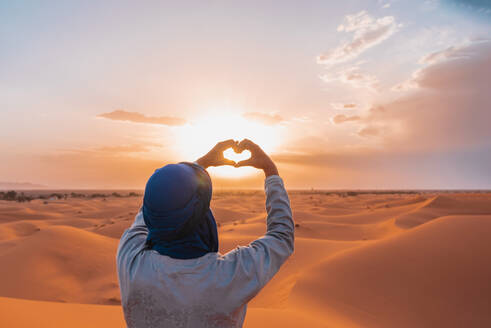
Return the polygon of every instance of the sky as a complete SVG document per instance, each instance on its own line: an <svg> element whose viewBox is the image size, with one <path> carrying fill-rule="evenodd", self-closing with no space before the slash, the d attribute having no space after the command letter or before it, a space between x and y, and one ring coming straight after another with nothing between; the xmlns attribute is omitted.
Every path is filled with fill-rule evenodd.
<svg viewBox="0 0 491 328"><path fill-rule="evenodd" d="M288 189L491 189L491 1L459 0L287 1L6 1L0 0L0 182L37 184L55 188L142 188L154 170L168 163L197 160L220 140L249 138L259 144L275 161ZM215 188L262 188L264 175L253 168L210 168Z"/></svg>

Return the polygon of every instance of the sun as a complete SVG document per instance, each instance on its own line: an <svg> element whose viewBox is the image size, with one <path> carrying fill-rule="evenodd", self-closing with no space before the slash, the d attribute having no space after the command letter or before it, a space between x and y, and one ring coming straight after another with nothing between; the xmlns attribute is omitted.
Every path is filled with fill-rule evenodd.
<svg viewBox="0 0 491 328"><path fill-rule="evenodd" d="M193 161L202 156L212 148L217 142L229 139L240 140L247 138L260 145L265 152L270 153L274 151L278 146L281 139L282 127L278 126L265 125L260 123L247 120L239 113L228 110L219 110L210 114L210 112L194 119L186 125L174 130L178 154L188 161ZM238 178L254 174L258 171L249 167L236 168L228 166L221 167L211 167L209 170L212 174L223 177ZM245 154L235 154L231 149L225 152L226 157L237 161L249 157Z"/></svg>

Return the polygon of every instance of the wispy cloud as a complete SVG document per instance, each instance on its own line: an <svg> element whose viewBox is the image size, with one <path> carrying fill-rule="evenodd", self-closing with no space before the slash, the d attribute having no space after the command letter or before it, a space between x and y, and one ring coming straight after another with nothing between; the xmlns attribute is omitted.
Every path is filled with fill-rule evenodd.
<svg viewBox="0 0 491 328"><path fill-rule="evenodd" d="M180 126L186 124L186 120L182 118L166 116L156 117L147 116L143 114L136 112L131 112L123 110L115 110L115 111L107 113L100 114L96 117L106 118L112 120L129 122L138 123L152 124L172 126Z"/></svg>
<svg viewBox="0 0 491 328"><path fill-rule="evenodd" d="M347 116L343 114L338 114L331 119L334 124L340 124L346 122L353 121L357 121L361 119L360 116L355 115L353 116Z"/></svg>
<svg viewBox="0 0 491 328"><path fill-rule="evenodd" d="M431 53L422 57L419 61L419 64L424 65L431 65L449 59L465 58L473 54L468 52L469 43L458 46L451 46L445 49Z"/></svg>
<svg viewBox="0 0 491 328"><path fill-rule="evenodd" d="M351 110L357 108L357 104L353 103L330 103L331 107L336 110Z"/></svg>
<svg viewBox="0 0 491 328"><path fill-rule="evenodd" d="M399 27L393 16L387 16L376 19L371 16L364 10L356 14L346 16L343 24L339 25L337 31L342 32L353 33L352 40L344 43L322 54L317 57L317 63L330 66L337 64L346 62L355 58L365 51L387 39L397 31Z"/></svg>
<svg viewBox="0 0 491 328"><path fill-rule="evenodd" d="M377 90L379 86L379 81L377 77L368 73L363 72L358 66L352 66L338 71L330 72L320 76L323 81L328 83L331 82L339 82L350 85L356 88L367 88L373 90Z"/></svg>
<svg viewBox="0 0 491 328"><path fill-rule="evenodd" d="M424 85L434 84L433 80L437 76L443 76L444 72L440 72L437 74L431 74L432 71L441 69L440 67L452 66L447 62L463 63L476 57L477 52L487 48L491 42L486 39L479 39L464 44L448 47L442 50L436 51L421 57L418 63L425 66L414 71L409 79L400 83L395 85L392 89L394 91L406 91L418 88ZM444 84L454 83L456 77L448 75L444 77L445 81L439 81ZM448 72L452 72L453 70L444 69ZM466 76L468 75L464 72L462 72Z"/></svg>
<svg viewBox="0 0 491 328"><path fill-rule="evenodd" d="M363 127L359 132L358 130L358 135L362 137L375 137L380 135L381 133L381 129L373 126Z"/></svg>
<svg viewBox="0 0 491 328"><path fill-rule="evenodd" d="M251 121L259 122L259 123L267 125L273 125L278 124L284 121L283 117L277 114L273 114L257 112L247 112L243 114L243 117Z"/></svg>
<svg viewBox="0 0 491 328"><path fill-rule="evenodd" d="M377 1L379 6L381 7L379 8L386 9L391 7L391 3L392 2L383 0L379 0Z"/></svg>
<svg viewBox="0 0 491 328"><path fill-rule="evenodd" d="M490 145L491 130L489 129L491 100L488 90L491 83L491 42L481 42L471 44L461 49L458 56L451 50L452 55L445 55L446 59L435 61L431 59L432 64L420 69L411 82L417 87L413 92L397 100L384 104L385 110L371 111L360 121L366 129L373 128L372 130L360 131L359 135L367 137L377 135L386 137L386 141L397 147L420 149L456 149L470 147L476 148ZM381 132L380 127L386 128Z"/></svg>

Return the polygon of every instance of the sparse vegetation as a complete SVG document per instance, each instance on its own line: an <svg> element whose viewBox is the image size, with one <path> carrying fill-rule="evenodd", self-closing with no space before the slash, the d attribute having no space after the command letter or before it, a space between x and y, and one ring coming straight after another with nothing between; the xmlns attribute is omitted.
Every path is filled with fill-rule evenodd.
<svg viewBox="0 0 491 328"><path fill-rule="evenodd" d="M104 200L108 197L122 198L125 197L140 197L143 195L136 192L129 192L128 194L124 194L116 191L108 194L98 192L94 193L72 192L67 193L57 192L53 192L49 193L45 191L40 191L37 193L31 191L23 192L18 192L14 190L7 191L0 191L0 200L11 201L25 202L29 202L32 200L38 199L47 201L52 200L66 200L69 198L86 198L90 199L99 198L103 198Z"/></svg>
<svg viewBox="0 0 491 328"><path fill-rule="evenodd" d="M16 200L17 194L17 192L12 190L13 191L8 191L4 194L3 199L8 201L12 201Z"/></svg>
<svg viewBox="0 0 491 328"><path fill-rule="evenodd" d="M18 195L17 196L16 200L19 202L30 202L33 198L34 197L27 196L22 192Z"/></svg>
<svg viewBox="0 0 491 328"><path fill-rule="evenodd" d="M23 202L29 202L37 199L45 201L76 199L105 199L109 201L112 198L141 197L144 195L136 191L128 191L127 193L122 191L93 192L85 191L69 191L63 192L57 191L53 192L47 191L28 191L22 192L13 190L5 191L0 191L0 200ZM320 190L313 189L309 190L292 190L288 193L293 194L304 195L313 202L317 206L322 203L322 197L316 197L316 195L323 196L335 196L343 198L367 195L411 195L434 193L436 192L441 193L489 193L489 190ZM265 192L258 190L223 190L216 190L213 194L214 201L221 197L236 196L249 196L254 197L256 196L263 197ZM368 205L366 209L371 209Z"/></svg>
<svg viewBox="0 0 491 328"><path fill-rule="evenodd" d="M65 198L64 194L58 193L52 193L49 195L49 199L53 199L54 198L59 199L57 200L63 199Z"/></svg>
<svg viewBox="0 0 491 328"><path fill-rule="evenodd" d="M107 197L107 195L102 193L94 193L89 196L91 198L103 198Z"/></svg>
<svg viewBox="0 0 491 328"><path fill-rule="evenodd" d="M2 200L11 201L26 202L30 202L33 198L33 197L25 195L23 192L19 193L18 193L15 191L11 190L11 191L4 192L0 192L0 199Z"/></svg>

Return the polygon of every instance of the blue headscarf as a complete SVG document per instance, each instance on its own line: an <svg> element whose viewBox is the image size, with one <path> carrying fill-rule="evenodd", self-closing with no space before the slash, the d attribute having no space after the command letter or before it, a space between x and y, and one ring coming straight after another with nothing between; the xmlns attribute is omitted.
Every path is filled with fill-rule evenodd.
<svg viewBox="0 0 491 328"><path fill-rule="evenodd" d="M217 226L213 215L209 207L211 198L212 190L211 180L207 172L200 166L190 163L180 163L178 164L170 164L156 170L149 179L146 185L142 209L144 220L149 230L147 238L147 245L161 254L180 259L198 258L210 252L218 252L218 245Z"/></svg>

